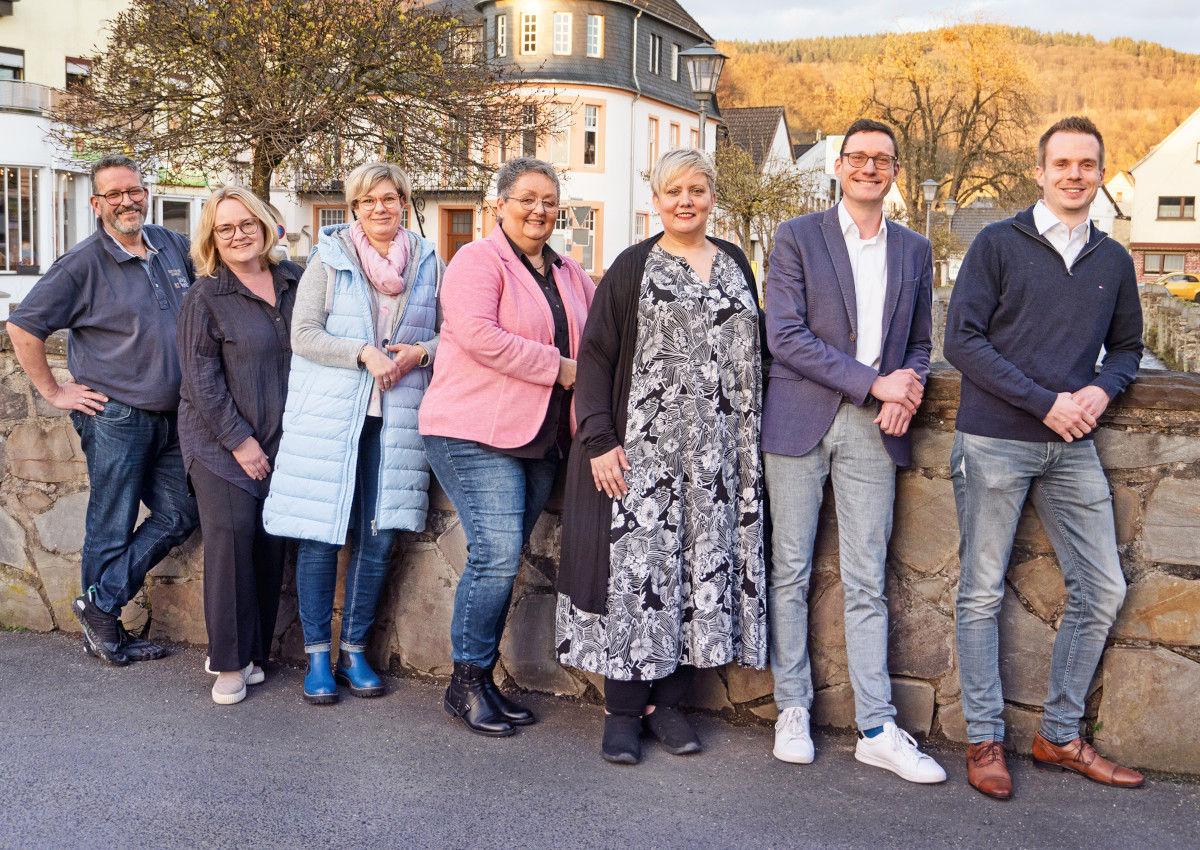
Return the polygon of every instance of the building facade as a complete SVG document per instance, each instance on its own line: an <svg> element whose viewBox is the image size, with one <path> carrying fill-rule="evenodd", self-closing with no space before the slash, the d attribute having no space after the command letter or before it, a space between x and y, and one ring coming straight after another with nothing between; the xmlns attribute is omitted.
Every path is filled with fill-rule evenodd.
<svg viewBox="0 0 1200 850"><path fill-rule="evenodd" d="M1196 202L1200 194L1200 110L1197 110L1129 170L1136 187L1131 206L1122 205L1130 214L1131 222L1129 246L1142 284L1172 272L1200 273L1200 222L1196 215Z"/></svg>

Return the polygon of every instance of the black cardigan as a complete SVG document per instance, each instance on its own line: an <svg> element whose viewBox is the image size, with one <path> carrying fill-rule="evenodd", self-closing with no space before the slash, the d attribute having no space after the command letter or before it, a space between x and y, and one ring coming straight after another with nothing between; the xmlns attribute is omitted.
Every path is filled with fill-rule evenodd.
<svg viewBox="0 0 1200 850"><path fill-rule="evenodd" d="M580 611L605 614L609 579L612 500L604 491L596 489L589 461L623 444L637 336L637 319L641 286L647 255L662 236L661 232L621 252L604 276L597 289L582 336L577 363L575 406L578 427L568 461L562 521L563 533L557 587ZM754 292L754 274L742 250L732 243L709 236L710 240L734 259ZM759 345L764 357L764 383L767 371L765 317L759 308Z"/></svg>

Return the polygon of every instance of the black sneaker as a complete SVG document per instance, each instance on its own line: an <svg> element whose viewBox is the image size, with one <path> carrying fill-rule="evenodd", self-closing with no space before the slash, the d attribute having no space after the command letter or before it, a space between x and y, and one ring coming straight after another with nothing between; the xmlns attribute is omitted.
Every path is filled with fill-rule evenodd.
<svg viewBox="0 0 1200 850"><path fill-rule="evenodd" d="M700 752L702 748L700 740L683 713L676 708L659 706L654 712L645 716L644 723L646 731L658 740L667 752L677 755L686 755Z"/></svg>
<svg viewBox="0 0 1200 850"><path fill-rule="evenodd" d="M117 623L118 632L122 639L120 646L121 650L128 658L129 662L136 662L159 659L167 655L167 649L163 646L146 640L127 631L119 619Z"/></svg>
<svg viewBox="0 0 1200 850"><path fill-rule="evenodd" d="M122 649L122 637L119 618L100 609L92 601L88 593L75 599L72 604L72 609L83 630L86 650L117 666L126 666L131 660Z"/></svg>

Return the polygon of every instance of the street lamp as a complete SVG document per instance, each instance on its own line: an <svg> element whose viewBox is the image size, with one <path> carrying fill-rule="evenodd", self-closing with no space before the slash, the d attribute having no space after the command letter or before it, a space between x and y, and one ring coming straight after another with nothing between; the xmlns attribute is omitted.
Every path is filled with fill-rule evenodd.
<svg viewBox="0 0 1200 850"><path fill-rule="evenodd" d="M919 184L922 191L924 200L926 205L926 222L925 235L928 237L930 233L932 205L940 185L938 181L930 179Z"/></svg>
<svg viewBox="0 0 1200 850"><path fill-rule="evenodd" d="M952 198L948 198L943 203L944 208L948 218L947 231L952 234L952 221L958 207L958 202Z"/></svg>
<svg viewBox="0 0 1200 850"><path fill-rule="evenodd" d="M693 94L699 102L699 146L702 151L705 147L706 114L708 103L716 92L719 78L725 61L728 57L716 49L709 42L703 42L687 50L680 52L679 56L685 62Z"/></svg>

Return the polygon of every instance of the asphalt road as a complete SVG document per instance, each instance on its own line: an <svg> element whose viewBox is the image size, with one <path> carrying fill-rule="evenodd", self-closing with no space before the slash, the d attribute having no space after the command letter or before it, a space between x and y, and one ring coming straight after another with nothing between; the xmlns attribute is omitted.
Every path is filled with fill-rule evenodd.
<svg viewBox="0 0 1200 850"><path fill-rule="evenodd" d="M597 755L602 722L600 707L535 695L526 699L541 721L508 739L490 740L470 734L442 711L440 687L412 678L390 678L386 697L313 707L300 700L301 670L275 666L240 706L213 705L201 652L182 648L166 659L117 669L85 656L76 638L0 631L0 848L309 848L313 847L548 848L943 848L1200 848L1200 783L1157 776L1144 789L1120 792L1077 777L1040 772L1025 758L1011 760L1017 796L1009 802L991 801L967 787L962 749L931 750L951 775L943 786L917 786L853 760L853 738L818 733L816 763L796 767L772 760L770 728L732 726L706 714L695 717L706 752L689 758L670 756L647 741L645 761L637 767L610 766Z"/></svg>

